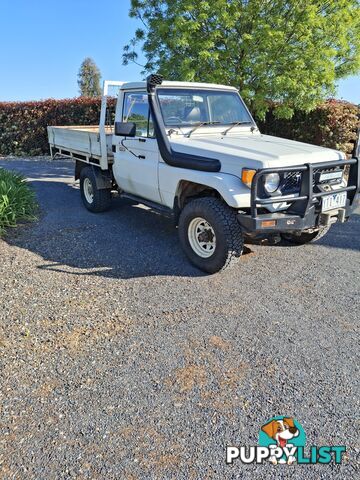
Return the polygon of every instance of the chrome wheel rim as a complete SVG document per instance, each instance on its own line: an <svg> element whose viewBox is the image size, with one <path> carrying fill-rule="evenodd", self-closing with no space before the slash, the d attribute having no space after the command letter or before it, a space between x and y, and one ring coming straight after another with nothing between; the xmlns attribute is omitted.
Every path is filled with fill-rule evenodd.
<svg viewBox="0 0 360 480"><path fill-rule="evenodd" d="M196 254L202 258L207 258L211 257L214 253L216 248L216 237L215 232L213 228L208 221L200 217L195 217L190 223L188 229L188 238L190 245L192 249Z"/></svg>
<svg viewBox="0 0 360 480"><path fill-rule="evenodd" d="M84 195L86 200L89 204L93 203L94 198L93 187L91 182L89 178L85 178L83 183L83 187Z"/></svg>

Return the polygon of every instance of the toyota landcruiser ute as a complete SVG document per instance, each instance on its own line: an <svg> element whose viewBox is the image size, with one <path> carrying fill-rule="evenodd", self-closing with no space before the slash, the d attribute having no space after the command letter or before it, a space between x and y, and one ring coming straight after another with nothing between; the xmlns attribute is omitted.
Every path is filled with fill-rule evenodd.
<svg viewBox="0 0 360 480"><path fill-rule="evenodd" d="M255 122L236 88L213 84L166 81L159 75L150 75L145 82L126 83L105 81L99 125L94 126L48 127L49 142L52 155L64 155L75 159L75 178L80 180L81 197L86 208L92 212L102 212L110 207L112 195L116 193L172 216L178 229L180 243L189 260L197 267L205 272L214 273L234 264L241 257L245 239L281 237L287 242L300 245L317 240L327 233L333 223L347 221L355 206L359 183L359 143L356 148L354 157L349 159L342 152L286 139L261 134ZM109 88L118 89L114 120L108 122Z"/></svg>

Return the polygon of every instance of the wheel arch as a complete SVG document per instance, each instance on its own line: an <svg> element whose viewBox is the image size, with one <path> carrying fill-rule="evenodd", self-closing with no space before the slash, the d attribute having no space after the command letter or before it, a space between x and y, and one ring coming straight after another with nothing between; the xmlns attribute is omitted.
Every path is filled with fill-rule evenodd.
<svg viewBox="0 0 360 480"><path fill-rule="evenodd" d="M212 196L224 200L221 195L219 191L215 188L208 185L203 184L188 180L182 179L178 183L174 199L174 206L173 206L176 224L178 224L179 217L182 210L187 203L193 199L198 198Z"/></svg>
<svg viewBox="0 0 360 480"><path fill-rule="evenodd" d="M90 168L93 172L95 177L97 189L101 190L102 189L113 189L113 179L112 172L109 170L104 171L100 169L100 167L82 162L77 160L75 166L75 180L79 180L81 176L81 173L84 168Z"/></svg>
<svg viewBox="0 0 360 480"><path fill-rule="evenodd" d="M216 175L202 172L202 175L191 176L183 175L174 182L175 178L168 177L170 180L170 186L169 191L173 190L172 206L174 211L176 224L177 224L179 214L189 200L196 198L207 196L212 196L221 199L230 207L235 209L250 208L250 190L246 186L242 184L240 179L233 175L223 173Z"/></svg>

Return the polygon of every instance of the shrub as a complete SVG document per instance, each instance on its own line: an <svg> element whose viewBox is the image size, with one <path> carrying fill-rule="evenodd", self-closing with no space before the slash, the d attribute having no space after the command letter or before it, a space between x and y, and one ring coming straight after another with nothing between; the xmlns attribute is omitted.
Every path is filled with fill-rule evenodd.
<svg viewBox="0 0 360 480"><path fill-rule="evenodd" d="M351 155L354 148L357 135L357 131L360 125L360 107L345 101L341 101L332 99L325 102L309 113L297 111L290 120L276 118L276 105L274 104L270 112L267 114L264 122L258 121L258 124L262 132L268 134L337 149Z"/></svg>
<svg viewBox="0 0 360 480"><path fill-rule="evenodd" d="M0 235L4 233L6 227L14 227L19 220L31 220L35 218L35 213L37 206L34 193L27 184L24 178L20 175L0 168Z"/></svg>
<svg viewBox="0 0 360 480"><path fill-rule="evenodd" d="M55 100L51 99L37 102L6 102L0 103L0 154L7 155L32 155L49 154L46 126L51 125L95 125L99 123L101 99L81 97L76 99ZM273 104L264 121L257 121L262 132L268 134L339 149L350 155L353 148L359 123L360 107L344 101L330 100L325 102L309 113L297 111L292 118L288 120L276 118L276 111L279 105ZM115 98L109 105L113 109L115 105Z"/></svg>
<svg viewBox="0 0 360 480"><path fill-rule="evenodd" d="M46 126L51 125L95 125L99 123L101 101L100 98L86 98L82 97L73 99L57 100L52 99L34 102L4 102L0 103L0 154L7 155L32 155L49 154L49 150Z"/></svg>

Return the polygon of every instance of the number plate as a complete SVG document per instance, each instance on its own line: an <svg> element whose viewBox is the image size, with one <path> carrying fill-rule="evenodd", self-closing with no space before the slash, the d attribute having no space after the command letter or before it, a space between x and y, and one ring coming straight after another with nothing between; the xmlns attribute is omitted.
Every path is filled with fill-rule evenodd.
<svg viewBox="0 0 360 480"><path fill-rule="evenodd" d="M347 195L346 191L341 193L333 194L325 196L322 199L322 212L323 212L334 209L344 207L346 204Z"/></svg>

